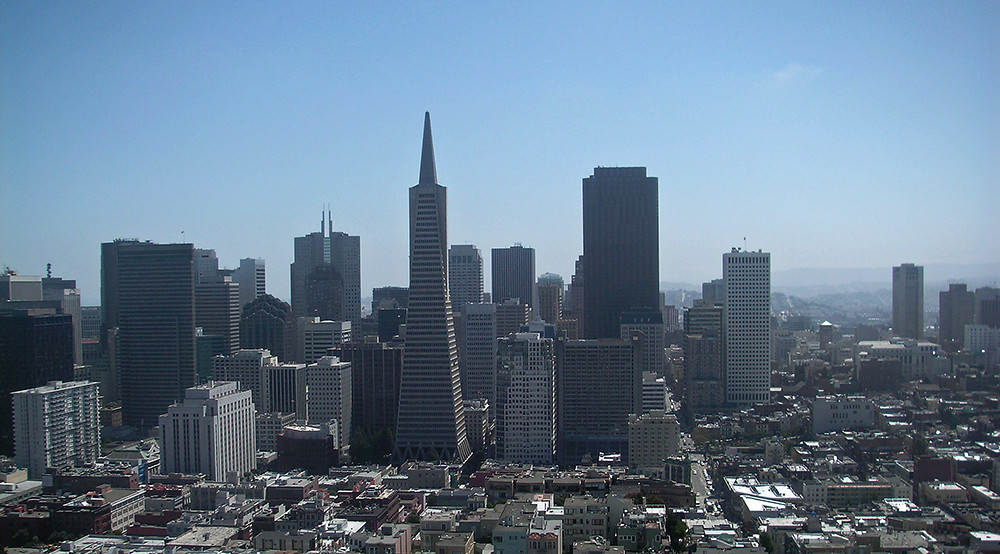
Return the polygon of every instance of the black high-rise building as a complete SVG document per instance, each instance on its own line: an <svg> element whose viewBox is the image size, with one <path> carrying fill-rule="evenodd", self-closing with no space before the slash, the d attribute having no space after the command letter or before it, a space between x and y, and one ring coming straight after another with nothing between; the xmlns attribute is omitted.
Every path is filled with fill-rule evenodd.
<svg viewBox="0 0 1000 554"><path fill-rule="evenodd" d="M621 167L607 168L597 167L591 177L583 179L583 260L586 283L584 290L584 336L588 338L616 338L620 336L620 317L624 311L636 308L658 308L658 179L646 176L646 167Z"/></svg>
<svg viewBox="0 0 1000 554"><path fill-rule="evenodd" d="M41 386L52 380L72 381L74 373L74 332L71 315L55 313L56 309L5 309L4 302L0 302L0 454L14 455L14 446L11 392Z"/></svg>
<svg viewBox="0 0 1000 554"><path fill-rule="evenodd" d="M525 304L534 309L536 305L534 289L536 276L535 269L535 250L529 247L525 247L520 244L516 244L508 248L492 248L491 271L492 278L491 283L492 290L491 299L493 303L499 304L511 299L519 299L519 304Z"/></svg>
<svg viewBox="0 0 1000 554"><path fill-rule="evenodd" d="M265 294L244 306L240 324L240 347L244 349L267 349L281 361L286 361L291 357L295 318L289 304L269 294Z"/></svg>
<svg viewBox="0 0 1000 554"><path fill-rule="evenodd" d="M395 435L396 429L402 365L403 349L401 345L376 341L368 339L362 342L351 342L343 344L331 350L332 354L351 364L352 393L351 394L353 422L355 429L371 434L386 429L390 435Z"/></svg>
<svg viewBox="0 0 1000 554"><path fill-rule="evenodd" d="M133 240L120 240L102 244L102 304L105 328L117 330L117 360L122 400L123 422L141 429L152 427L172 403L183 398L185 389L196 384L195 311L195 276L194 249L192 244L158 244Z"/></svg>

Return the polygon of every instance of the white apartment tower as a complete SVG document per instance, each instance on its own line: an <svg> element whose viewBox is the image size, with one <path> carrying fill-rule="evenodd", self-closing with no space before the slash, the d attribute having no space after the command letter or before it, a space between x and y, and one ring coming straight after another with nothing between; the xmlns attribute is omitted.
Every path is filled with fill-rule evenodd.
<svg viewBox="0 0 1000 554"><path fill-rule="evenodd" d="M170 406L167 413L159 417L161 451L161 472L166 473L204 473L212 482L226 479L228 474L241 474L255 468L256 457L254 404L249 390L240 390L236 382L210 381L187 389L183 402Z"/></svg>
<svg viewBox="0 0 1000 554"><path fill-rule="evenodd" d="M725 300L723 310L723 322L725 349L725 387L727 404L750 404L769 401L770 383L770 254L759 250L754 252L733 248L731 252L723 254L723 275L725 283Z"/></svg>
<svg viewBox="0 0 1000 554"><path fill-rule="evenodd" d="M449 286L452 309L459 312L466 303L482 303L484 296L483 271L483 259L480 251L475 245L452 245L449 249Z"/></svg>
<svg viewBox="0 0 1000 554"><path fill-rule="evenodd" d="M497 424L497 454L500 459L516 463L553 464L556 444L556 402L554 342L548 338L541 338L540 333L516 333L500 341L500 352L498 367L498 401L500 405Z"/></svg>
<svg viewBox="0 0 1000 554"><path fill-rule="evenodd" d="M99 383L80 381L67 382L51 381L46 385L12 393L14 422L15 460L18 466L27 468L30 479L40 478L48 467L77 466L94 463L100 454L99 395Z"/></svg>

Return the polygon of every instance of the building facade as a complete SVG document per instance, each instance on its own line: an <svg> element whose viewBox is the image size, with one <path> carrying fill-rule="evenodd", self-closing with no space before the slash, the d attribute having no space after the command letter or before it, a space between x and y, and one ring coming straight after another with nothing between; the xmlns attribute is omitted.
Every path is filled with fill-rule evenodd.
<svg viewBox="0 0 1000 554"><path fill-rule="evenodd" d="M196 383L195 314L195 278L194 249L192 244L158 244L133 240L119 240L102 244L102 308L105 329L117 329L117 362L124 423L143 430L154 426L169 406L184 396L184 391Z"/></svg>
<svg viewBox="0 0 1000 554"><path fill-rule="evenodd" d="M645 167L629 167L607 168L597 167L591 177L583 179L583 260L586 283L584 289L584 338L619 338L621 314L626 310L638 308L658 308L659 281L658 182L656 178L647 176Z"/></svg>
<svg viewBox="0 0 1000 554"><path fill-rule="evenodd" d="M538 307L537 314L540 319L548 323L557 324L563 319L563 298L565 285L561 276L551 273L546 273L538 277L536 292L538 303Z"/></svg>
<svg viewBox="0 0 1000 554"><path fill-rule="evenodd" d="M361 257L360 237L333 231L332 217L329 212L321 223L321 231L294 238L294 260L291 266L291 305L296 316L317 316L324 319L358 321L361 316L360 304L361 290Z"/></svg>
<svg viewBox="0 0 1000 554"><path fill-rule="evenodd" d="M459 354L463 399L487 399L490 405L495 405L496 400L495 395L497 363L497 306L493 304L478 303L476 304L465 304L462 308L461 325L463 329L459 346Z"/></svg>
<svg viewBox="0 0 1000 554"><path fill-rule="evenodd" d="M170 406L166 412L159 417L161 453L161 472L166 473L205 474L210 481L223 481L232 473L240 475L256 467L256 440L254 407L250 391L242 391L235 382L210 381L204 384L187 388L183 402Z"/></svg>
<svg viewBox="0 0 1000 554"><path fill-rule="evenodd" d="M398 418L394 457L396 461L416 460L443 460L464 462L471 454L465 431L464 412L453 317L448 290L446 189L437 182L429 113L425 113L419 183L409 189L410 261L410 281Z"/></svg>
<svg viewBox="0 0 1000 554"><path fill-rule="evenodd" d="M335 420L339 431L337 444L341 446L349 444L352 425L352 368L350 363L333 356L325 356L305 367L303 380L300 386L305 389L299 394L305 396L307 420L315 424L325 424Z"/></svg>
<svg viewBox="0 0 1000 554"><path fill-rule="evenodd" d="M293 356L295 333L295 319L289 304L271 295L265 294L243 306L240 324L240 348L247 349L263 349L268 350L281 361L289 361Z"/></svg>
<svg viewBox="0 0 1000 554"><path fill-rule="evenodd" d="M892 329L894 335L903 338L921 339L923 335L924 321L923 323L924 301L923 295L924 287L924 268L910 263L906 263L892 268Z"/></svg>
<svg viewBox="0 0 1000 554"><path fill-rule="evenodd" d="M459 311L467 303L482 303L484 294L483 271L483 260L480 250L474 245L452 245L449 251L449 286L451 303L454 310Z"/></svg>
<svg viewBox="0 0 1000 554"><path fill-rule="evenodd" d="M492 248L491 271L491 301L498 304L511 299L516 299L532 308L536 305L534 289L535 281L535 252L533 248L525 247L519 243L507 248Z"/></svg>
<svg viewBox="0 0 1000 554"><path fill-rule="evenodd" d="M725 387L727 404L749 404L769 401L770 395L771 330L770 289L770 254L760 251L752 252L734 248L731 252L723 255L723 271L725 283L725 300L723 308L723 327L725 366Z"/></svg>
<svg viewBox="0 0 1000 554"><path fill-rule="evenodd" d="M953 352L960 350L964 347L964 335L965 325L970 325L974 323L975 309L975 293L968 290L966 284L950 284L948 290L939 292L939 342L946 351Z"/></svg>
<svg viewBox="0 0 1000 554"><path fill-rule="evenodd" d="M553 464L556 444L556 397L554 341L550 338L543 338L537 333L527 332L513 334L499 341L499 351L497 365L497 424L497 457L507 462L531 464Z"/></svg>
<svg viewBox="0 0 1000 554"><path fill-rule="evenodd" d="M27 467L29 478L40 479L46 469L93 464L100 454L99 384L94 382L80 381L67 382L52 381L45 385L12 393L15 446L15 462L21 467Z"/></svg>
<svg viewBox="0 0 1000 554"><path fill-rule="evenodd" d="M680 453L680 425L675 415L666 413L662 410L655 410L644 414L630 416L628 432L629 463L631 467L662 468L667 459L676 456Z"/></svg>

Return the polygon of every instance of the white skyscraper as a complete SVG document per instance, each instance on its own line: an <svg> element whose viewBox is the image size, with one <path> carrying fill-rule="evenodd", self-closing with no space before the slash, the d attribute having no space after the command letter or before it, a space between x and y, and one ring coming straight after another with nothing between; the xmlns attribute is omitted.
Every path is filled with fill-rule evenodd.
<svg viewBox="0 0 1000 554"><path fill-rule="evenodd" d="M761 251L751 252L735 248L729 253L723 254L723 275L725 282L725 300L723 310L723 322L725 346L725 385L727 404L749 404L768 401L770 384L770 254Z"/></svg>
<svg viewBox="0 0 1000 554"><path fill-rule="evenodd" d="M500 341L500 355L497 396L501 406L498 415L497 429L498 433L498 457L504 460L519 463L552 464L556 445L556 402L554 345L552 339L541 338L539 333L515 333Z"/></svg>
<svg viewBox="0 0 1000 554"><path fill-rule="evenodd" d="M242 474L255 468L256 457L254 404L249 390L242 391L235 382L210 381L204 384L189 388L185 392L183 403L171 405L167 413L160 416L161 468L162 473L204 473L209 480L218 481L226 479L228 473Z"/></svg>
<svg viewBox="0 0 1000 554"><path fill-rule="evenodd" d="M47 467L77 466L94 463L100 454L99 395L99 383L80 381L67 382L52 381L46 385L12 393L14 422L15 460L18 466L26 467L30 478L40 478Z"/></svg>
<svg viewBox="0 0 1000 554"><path fill-rule="evenodd" d="M475 245L452 245L449 250L449 288L452 308L457 312L467 303L482 303L484 294L483 273L483 259L480 251Z"/></svg>
<svg viewBox="0 0 1000 554"><path fill-rule="evenodd" d="M323 424L333 421L337 421L338 437L338 444L343 446L349 444L352 421L352 409L351 364L333 356L323 356L314 363L307 365L304 370L304 378L301 385L304 389L304 394L308 422L315 424Z"/></svg>

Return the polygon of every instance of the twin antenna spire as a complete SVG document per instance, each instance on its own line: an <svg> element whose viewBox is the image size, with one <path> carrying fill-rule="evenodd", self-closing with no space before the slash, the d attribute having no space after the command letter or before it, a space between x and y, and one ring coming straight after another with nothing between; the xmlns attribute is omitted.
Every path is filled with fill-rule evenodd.
<svg viewBox="0 0 1000 554"><path fill-rule="evenodd" d="M433 147L429 112L425 112L422 151L418 185L428 184L437 184L436 170Z"/></svg>

